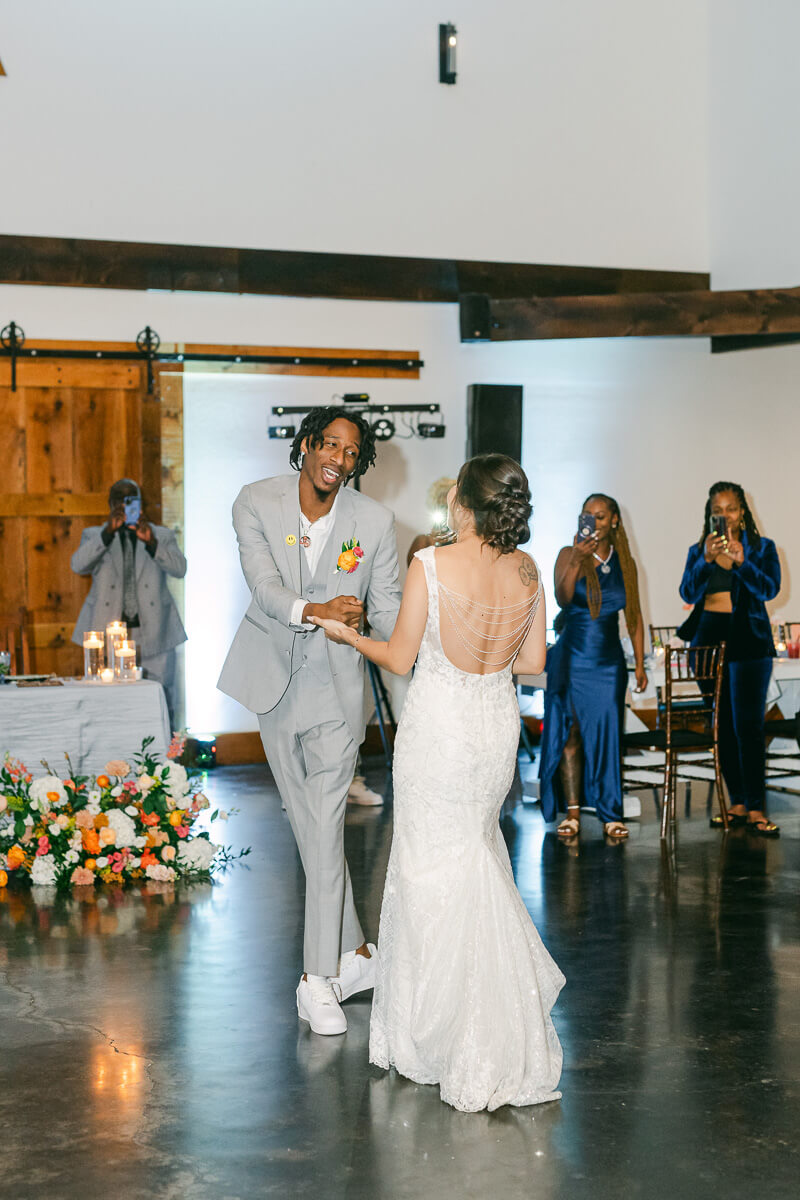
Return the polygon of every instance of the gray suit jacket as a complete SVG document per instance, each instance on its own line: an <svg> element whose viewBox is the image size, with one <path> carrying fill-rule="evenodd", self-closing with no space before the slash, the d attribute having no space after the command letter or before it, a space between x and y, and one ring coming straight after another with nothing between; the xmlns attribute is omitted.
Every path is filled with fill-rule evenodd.
<svg viewBox="0 0 800 1200"><path fill-rule="evenodd" d="M269 478L244 486L233 506L233 522L239 545L242 568L252 597L223 667L217 687L255 713L269 712L279 703L299 662L293 646L302 630L289 625L293 604L302 597L299 534L300 507L298 475ZM369 622L381 640L388 640L394 628L401 598L393 514L385 507L348 487L341 490L331 539L337 552L342 543L356 537L364 553L356 570L350 574L330 569L323 588L324 594L315 593L312 600L321 604L339 595L355 595L364 601ZM350 647L326 642L329 666L342 713L356 741L361 742L364 733L363 658ZM325 638L319 628L310 637Z"/></svg>
<svg viewBox="0 0 800 1200"><path fill-rule="evenodd" d="M166 527L152 526L158 544L153 557L141 542L136 547L135 568L140 628L132 631L131 636L141 647L142 657L152 657L163 653L186 641L186 634L173 599L167 587L167 574L180 579L186 574L186 560L179 547L174 533ZM108 622L120 619L123 595L123 555L119 536L115 535L107 548L102 538L102 526L85 528L80 544L71 559L72 570L81 575L93 575L91 587L79 615L71 640L81 646L83 633L89 630L104 630Z"/></svg>

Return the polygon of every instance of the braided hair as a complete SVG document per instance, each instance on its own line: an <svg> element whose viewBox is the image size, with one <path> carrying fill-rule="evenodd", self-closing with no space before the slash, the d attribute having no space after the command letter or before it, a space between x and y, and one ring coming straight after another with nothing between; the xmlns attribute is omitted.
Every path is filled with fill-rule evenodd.
<svg viewBox="0 0 800 1200"><path fill-rule="evenodd" d="M308 439L308 445L318 449L322 444L325 431L334 421L340 418L345 419L358 429L360 436L360 444L358 458L351 477L360 477L374 464L376 458L374 433L368 421L358 413L336 405L313 407L304 418L292 443L289 459L292 468L298 472L301 468L303 440Z"/></svg>
<svg viewBox="0 0 800 1200"><path fill-rule="evenodd" d="M638 627L641 614L637 569L631 553L626 531L623 525L619 506L615 499L603 493L593 493L584 501L583 510L591 501L599 501L605 503L611 513L619 521L615 530L612 526L610 533L610 541L619 559L626 594L625 619L629 635L633 637ZM602 595L597 572L596 562L593 558L583 563L581 574L586 578L588 607L593 620L599 616L602 602Z"/></svg>
<svg viewBox="0 0 800 1200"><path fill-rule="evenodd" d="M711 531L711 517L713 498L723 492L729 491L734 494L744 513L743 521L749 544L755 546L760 545L761 536L758 530L743 489L740 484L726 481L718 481L710 487L705 507L703 528L698 545L702 547Z"/></svg>

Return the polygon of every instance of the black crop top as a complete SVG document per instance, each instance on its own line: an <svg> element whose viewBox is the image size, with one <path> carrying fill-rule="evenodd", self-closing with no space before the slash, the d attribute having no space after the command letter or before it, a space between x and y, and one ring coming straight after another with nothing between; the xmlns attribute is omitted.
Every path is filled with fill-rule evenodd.
<svg viewBox="0 0 800 1200"><path fill-rule="evenodd" d="M721 567L715 562L705 590L706 595L724 592L730 592L732 584L732 570L726 570Z"/></svg>

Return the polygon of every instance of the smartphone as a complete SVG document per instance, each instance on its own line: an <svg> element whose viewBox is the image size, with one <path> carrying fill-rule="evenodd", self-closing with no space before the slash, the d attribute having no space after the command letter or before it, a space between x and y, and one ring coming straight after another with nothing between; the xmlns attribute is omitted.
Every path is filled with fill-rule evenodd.
<svg viewBox="0 0 800 1200"><path fill-rule="evenodd" d="M125 524L130 526L137 525L141 516L141 499L138 497L128 497L123 500L123 507Z"/></svg>
<svg viewBox="0 0 800 1200"><path fill-rule="evenodd" d="M717 537L723 539L727 542L728 538L727 533L727 522L725 517L721 515L712 515L710 519L711 533Z"/></svg>
<svg viewBox="0 0 800 1200"><path fill-rule="evenodd" d="M596 519L595 515L587 512L582 512L579 518L578 527L578 541L584 541L593 536L596 531Z"/></svg>

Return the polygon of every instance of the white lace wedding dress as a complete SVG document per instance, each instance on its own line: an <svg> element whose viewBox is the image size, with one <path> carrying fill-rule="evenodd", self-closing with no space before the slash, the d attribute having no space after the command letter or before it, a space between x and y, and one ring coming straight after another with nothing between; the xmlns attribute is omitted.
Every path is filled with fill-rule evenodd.
<svg viewBox="0 0 800 1200"><path fill-rule="evenodd" d="M512 782L519 735L519 712L509 666L490 674L473 674L456 668L444 654L440 637L439 596L434 547L420 551L428 588L428 617L418 660L397 734L394 761L394 832L380 922L378 969L371 1020L370 1061L423 1084L439 1083L442 1099L459 1110L472 1111L556 1100L563 1053L549 1013L565 979L543 944L515 886L508 853L499 828L499 812Z"/></svg>

